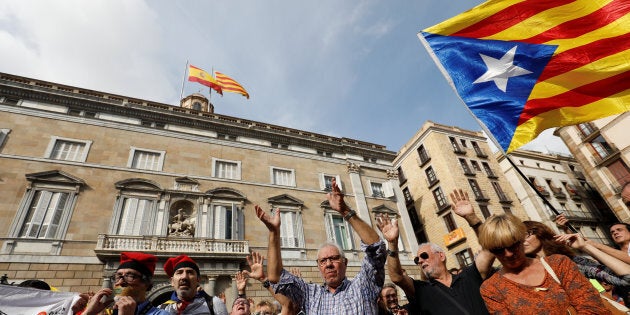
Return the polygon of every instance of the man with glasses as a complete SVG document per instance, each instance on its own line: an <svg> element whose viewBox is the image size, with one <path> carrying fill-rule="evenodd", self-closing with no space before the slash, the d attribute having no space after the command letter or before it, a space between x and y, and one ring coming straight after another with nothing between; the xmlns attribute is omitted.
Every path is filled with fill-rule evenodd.
<svg viewBox="0 0 630 315"><path fill-rule="evenodd" d="M398 242L399 232L397 221L390 221L389 216L379 216L377 220L378 226L388 243L389 251L387 262L389 274L392 281L403 289L410 301L409 308L409 314L489 314L479 290L483 281L489 274L494 257L490 252L483 250L476 256L475 263L462 269L460 273L453 275L446 266L446 252L439 246L432 243L424 243L419 245L417 255L414 260L415 264L420 266L428 281L415 280L404 273L398 257ZM460 189L453 191L450 195L454 212L465 219L476 232L482 221L477 217L467 194Z"/></svg>
<svg viewBox="0 0 630 315"><path fill-rule="evenodd" d="M332 185L332 191L326 195L331 208L341 214L360 237L365 255L363 259L359 273L351 280L346 278L346 270L348 262L343 251L337 244L331 243L324 244L319 250L317 257L317 265L325 283L321 285L309 283L283 269L280 250L280 215L277 209L272 217L258 206L254 206L258 217L269 229L268 262L267 268L268 278L275 293L279 293L286 296L300 307L307 314L376 314L377 310L376 302L385 278L384 265L386 258L385 244L379 237L375 230L357 216L355 211L351 210L343 200L343 195L333 178Z"/></svg>
<svg viewBox="0 0 630 315"><path fill-rule="evenodd" d="M146 298L146 294L153 286L152 280L157 260L156 256L139 252L122 252L120 258L120 264L112 278L114 289L104 288L100 290L91 298L83 315L94 315L98 314L114 302L112 308L113 314L122 315L169 315L165 311L155 308Z"/></svg>
<svg viewBox="0 0 630 315"><path fill-rule="evenodd" d="M249 315L251 314L250 309L251 306L249 301L246 298L242 297L238 297L233 303L232 309L230 313L230 315Z"/></svg>
<svg viewBox="0 0 630 315"><path fill-rule="evenodd" d="M227 310L225 305L220 298L210 296L200 288L200 272L199 267L193 259L186 255L181 255L176 257L170 258L164 263L164 270L169 277L174 290L170 300L158 307L167 311L171 314L184 315L227 315Z"/></svg>

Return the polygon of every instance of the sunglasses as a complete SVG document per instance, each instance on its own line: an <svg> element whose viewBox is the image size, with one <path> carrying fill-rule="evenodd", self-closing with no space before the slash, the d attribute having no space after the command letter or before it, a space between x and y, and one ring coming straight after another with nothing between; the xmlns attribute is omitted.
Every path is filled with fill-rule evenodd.
<svg viewBox="0 0 630 315"><path fill-rule="evenodd" d="M417 265L418 265L421 263L419 262L420 258L421 258L425 260L429 258L429 254L427 252L423 252L419 254L421 255L415 257L414 259L414 263Z"/></svg>
<svg viewBox="0 0 630 315"><path fill-rule="evenodd" d="M495 255L499 255L504 254L505 250L507 250L512 253L513 253L518 250L519 246L521 245L521 241L518 241L507 247L498 247L489 249L490 252Z"/></svg>

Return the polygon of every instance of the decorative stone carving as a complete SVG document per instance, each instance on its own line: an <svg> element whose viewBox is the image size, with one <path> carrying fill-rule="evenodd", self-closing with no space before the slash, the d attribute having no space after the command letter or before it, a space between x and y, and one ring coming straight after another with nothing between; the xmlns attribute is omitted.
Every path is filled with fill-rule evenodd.
<svg viewBox="0 0 630 315"><path fill-rule="evenodd" d="M350 162L347 163L347 168L349 173L359 173L360 171L360 166L357 164Z"/></svg>
<svg viewBox="0 0 630 315"><path fill-rule="evenodd" d="M398 170L392 169L388 169L387 171L386 169L387 178L390 179L398 179Z"/></svg>
<svg viewBox="0 0 630 315"><path fill-rule="evenodd" d="M195 216L188 214L183 208L179 208L176 215L173 215L168 226L168 236L183 236L190 237L194 236L195 232Z"/></svg>

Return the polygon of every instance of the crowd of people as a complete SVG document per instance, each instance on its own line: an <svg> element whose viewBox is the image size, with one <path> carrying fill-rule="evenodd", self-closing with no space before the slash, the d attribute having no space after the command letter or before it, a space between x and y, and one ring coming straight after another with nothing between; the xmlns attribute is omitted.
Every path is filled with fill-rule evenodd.
<svg viewBox="0 0 630 315"><path fill-rule="evenodd" d="M229 311L223 298L208 295L200 286L200 268L194 260L185 255L169 258L163 266L174 290L169 301L155 308L145 296L151 289L157 259L154 255L136 252L121 254L119 267L112 278L114 288L102 288L98 292L81 294L72 309L73 313L86 315L105 314L134 315L175 314L179 315L200 314L266 315L279 314L531 314L630 314L627 304L630 300L630 224L614 223L610 228L611 237L619 249L587 239L576 233L557 234L547 225L533 221L523 221L511 214L492 215L483 222L476 215L467 193L455 189L450 195L453 211L468 222L477 235L482 250L475 255L474 264L460 269L448 270L446 250L433 243L420 244L414 262L421 269L424 279L412 279L401 266L398 249L399 230L397 220L392 220L386 215L378 215L375 220L382 236L345 203L343 195L333 179L332 190L327 196L330 207L345 219L359 237L364 254L359 271L351 279L347 277L348 258L336 243L325 243L318 250L316 263L324 284L311 283L301 277L299 270L286 270L283 265L280 241L280 211L268 213L258 206L253 207L257 216L268 230L267 264L262 253L254 252L247 258L248 269L234 275L238 294ZM257 280L273 295L273 300L261 300L257 304L245 293L249 279ZM624 202L630 206L630 184L625 184L621 195ZM567 218L561 215L556 218L556 224L563 229L569 224ZM47 285L37 280L21 284L46 289ZM398 295L399 289L405 293L408 303L400 306ZM393 283L385 283L386 273ZM495 268L495 259L501 263Z"/></svg>

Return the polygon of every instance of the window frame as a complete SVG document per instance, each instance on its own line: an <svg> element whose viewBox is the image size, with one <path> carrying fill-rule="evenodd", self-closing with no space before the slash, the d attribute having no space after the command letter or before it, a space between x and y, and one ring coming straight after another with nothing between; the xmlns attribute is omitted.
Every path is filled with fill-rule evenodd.
<svg viewBox="0 0 630 315"><path fill-rule="evenodd" d="M319 179L320 190L329 192L332 191L332 186L329 188L327 184L326 177L335 178L338 188L343 191L343 188L341 180L339 175L335 175L324 173L319 173L318 179Z"/></svg>
<svg viewBox="0 0 630 315"><path fill-rule="evenodd" d="M93 141L87 140L68 138L55 136L51 136L51 138L45 152L45 158L49 159L61 161L77 162L86 163L88 153L91 147ZM60 142L80 144L84 145L80 153L75 159L66 159L56 158L52 156L58 143L62 143Z"/></svg>
<svg viewBox="0 0 630 315"><path fill-rule="evenodd" d="M339 246L342 250L346 251L355 250L353 231L349 223L338 213L327 208L324 212L324 219L326 223L326 227L327 237L329 241L333 242ZM345 230L346 235L342 235L347 243L351 247L347 248L337 239L337 233L336 226L343 226L343 229ZM335 219L342 224L335 224ZM342 231L338 234L342 234Z"/></svg>
<svg viewBox="0 0 630 315"><path fill-rule="evenodd" d="M242 171L241 166L241 161L222 159L214 158L213 156L212 161L212 177L216 178L225 179L237 180L241 180ZM232 177L219 176L218 171L219 173L219 169L218 165L219 163L234 164L236 169L236 174Z"/></svg>
<svg viewBox="0 0 630 315"><path fill-rule="evenodd" d="M271 184L279 186L290 187L296 187L295 169L291 169L272 166L270 166L270 174ZM274 172L274 171L278 170L276 171L282 171L289 172L290 176L289 181L290 179L290 183L286 184L282 184L276 183L276 178Z"/></svg>
<svg viewBox="0 0 630 315"><path fill-rule="evenodd" d="M128 168L140 170L157 171L162 171L163 169L164 160L166 151L154 150L142 148L134 147L130 147L130 151L128 160L127 165ZM159 156L158 158L157 169L153 169L134 167L135 157L137 152L142 152L158 154Z"/></svg>
<svg viewBox="0 0 630 315"><path fill-rule="evenodd" d="M282 223L280 230L280 239L281 249L300 249L305 248L304 230L302 217L302 213L301 208L297 207L282 205L284 206L274 207L270 214L275 215L275 211L279 209ZM293 235L286 235L289 226L287 223L286 216L288 213L293 214L293 219L296 221L290 226L293 231ZM293 246L288 245L289 242L284 240L291 238L298 243Z"/></svg>

